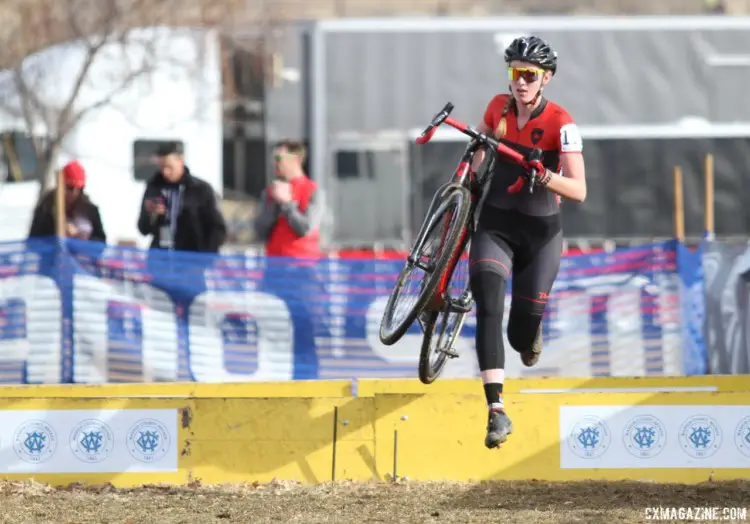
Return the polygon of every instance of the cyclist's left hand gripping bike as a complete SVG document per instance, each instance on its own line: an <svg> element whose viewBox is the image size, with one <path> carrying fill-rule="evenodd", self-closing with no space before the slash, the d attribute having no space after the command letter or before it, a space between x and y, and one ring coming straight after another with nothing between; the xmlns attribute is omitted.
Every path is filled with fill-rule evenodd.
<svg viewBox="0 0 750 524"><path fill-rule="evenodd" d="M430 124L416 140L416 144L426 144L441 124L448 124L471 138L452 178L437 190L429 207L418 235L388 300L380 327L380 339L383 344L392 345L401 339L416 319L424 330L419 362L419 379L429 385L440 375L448 359L459 356L453 346L473 305L468 281L462 286L450 286L457 264L468 248L475 226L475 217L485 189L489 184L493 167L498 153L519 164L526 163L523 155L494 139L449 116L454 106L449 102L433 119ZM470 170L475 153L482 148L490 155L483 163L476 176ZM417 281L416 292L404 292L415 270L423 272ZM530 170L529 191L533 191L537 172Z"/></svg>

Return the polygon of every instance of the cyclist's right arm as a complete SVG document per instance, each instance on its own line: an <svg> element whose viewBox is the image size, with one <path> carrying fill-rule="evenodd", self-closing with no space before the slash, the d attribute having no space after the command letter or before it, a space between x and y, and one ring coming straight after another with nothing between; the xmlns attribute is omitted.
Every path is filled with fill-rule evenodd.
<svg viewBox="0 0 750 524"><path fill-rule="evenodd" d="M493 121L496 112L495 108L499 104L501 108L503 104L499 100L499 96L495 96L490 101L487 106L481 122L476 126L476 130L485 134L492 135L495 123ZM482 146L475 154L472 163L471 170L477 172L485 158L485 151Z"/></svg>
<svg viewBox="0 0 750 524"><path fill-rule="evenodd" d="M480 147L476 152L473 158L471 170L476 173L484 160L486 155L484 147ZM476 130L481 133L487 134L493 131L483 121L480 124L476 126Z"/></svg>

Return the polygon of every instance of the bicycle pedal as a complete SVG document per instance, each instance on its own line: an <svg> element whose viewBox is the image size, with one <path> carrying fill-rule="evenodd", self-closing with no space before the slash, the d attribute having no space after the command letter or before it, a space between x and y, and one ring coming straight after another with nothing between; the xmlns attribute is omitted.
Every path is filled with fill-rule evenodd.
<svg viewBox="0 0 750 524"><path fill-rule="evenodd" d="M449 300L447 304L448 310L452 312L463 313L470 313L473 307L473 301L471 300L466 301L462 300Z"/></svg>
<svg viewBox="0 0 750 524"><path fill-rule="evenodd" d="M447 357L452 358L458 358L459 354L455 351L452 349L440 349L441 352L446 354Z"/></svg>

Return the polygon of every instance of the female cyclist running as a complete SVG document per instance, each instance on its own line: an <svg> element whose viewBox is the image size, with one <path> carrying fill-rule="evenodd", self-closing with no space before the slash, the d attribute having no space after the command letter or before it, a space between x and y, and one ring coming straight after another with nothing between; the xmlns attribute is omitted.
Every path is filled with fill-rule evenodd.
<svg viewBox="0 0 750 524"><path fill-rule="evenodd" d="M536 365L542 349L541 323L549 295L559 269L562 247L562 229L560 213L560 197L579 202L585 201L587 191L581 137L572 117L561 107L545 99L541 93L557 70L557 54L541 37L517 37L506 50L504 57L508 67L511 95L496 95L487 106L483 120L476 128L524 154L527 160L525 168L497 158L493 178L481 209L470 252L470 286L477 308L476 349L489 412L485 445L489 448L499 447L512 432L512 422L504 411L503 392L505 358L502 330L506 284L512 273L512 298L509 315L508 340L526 367ZM533 192L529 193L530 167L539 169ZM484 151L479 151L471 167L476 171L484 159Z"/></svg>

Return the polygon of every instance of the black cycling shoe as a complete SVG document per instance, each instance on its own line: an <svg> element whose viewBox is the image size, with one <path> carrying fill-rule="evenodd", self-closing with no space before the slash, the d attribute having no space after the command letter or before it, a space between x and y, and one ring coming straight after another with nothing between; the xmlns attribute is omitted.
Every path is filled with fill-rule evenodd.
<svg viewBox="0 0 750 524"><path fill-rule="evenodd" d="M508 437L512 432L513 428L511 420L503 410L495 409L490 409L488 417L487 434L485 440L485 446L490 449L499 447L502 443L506 442Z"/></svg>

